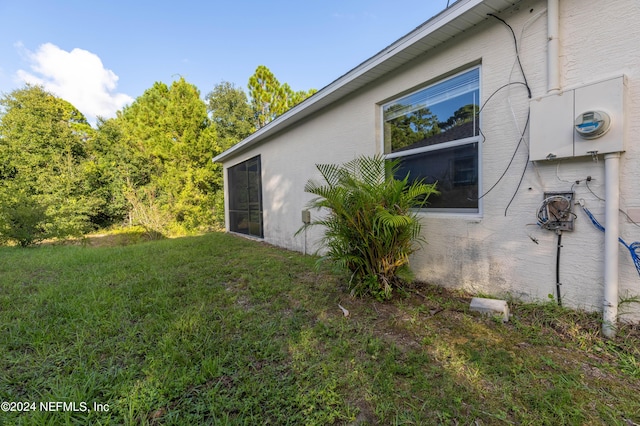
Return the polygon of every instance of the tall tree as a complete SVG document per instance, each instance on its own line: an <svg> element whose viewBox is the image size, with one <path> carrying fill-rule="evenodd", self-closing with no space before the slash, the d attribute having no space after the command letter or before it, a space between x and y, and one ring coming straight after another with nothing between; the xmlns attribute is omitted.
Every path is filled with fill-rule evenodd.
<svg viewBox="0 0 640 426"><path fill-rule="evenodd" d="M254 123L256 128L260 128L272 121L277 117L316 92L314 88L306 92L302 91L294 92L288 84L281 84L272 72L265 65L259 65L255 72L250 78L248 84L254 118Z"/></svg>
<svg viewBox="0 0 640 426"><path fill-rule="evenodd" d="M91 218L99 205L85 182L84 165L87 159L86 144L95 134L84 117L74 106L39 87L28 85L24 88L14 91L0 99L4 112L0 118L0 197L0 231L5 239L12 239L24 246L43 238L79 234L91 227ZM21 238L10 234L19 227ZM29 229L33 233L29 236L24 236Z"/></svg>
<svg viewBox="0 0 640 426"><path fill-rule="evenodd" d="M232 83L226 82L222 82L214 87L214 89L206 95L207 107L209 113L217 135L218 144L222 150L226 150L251 134L255 129L253 125L252 114L252 109L245 93L242 89L235 87Z"/></svg>
<svg viewBox="0 0 640 426"><path fill-rule="evenodd" d="M215 193L223 185L218 165L211 162L211 155L220 151L214 130L208 117L206 106L195 86L181 78L169 87L163 83L157 82L131 105L125 108L119 117L127 139L148 161L150 177L148 184L138 186L130 185L129 196L132 208L138 202L151 208L152 203L158 206L158 214L163 214L169 222L164 225L190 230L206 228L213 225L214 215Z"/></svg>
<svg viewBox="0 0 640 426"><path fill-rule="evenodd" d="M148 184L151 178L151 160L142 153L126 136L122 120L115 118L106 120L98 119L96 136L87 142L88 161L84 165L87 186L91 188L101 206L92 221L101 227L121 223L128 218L129 206L124 189L128 187L139 187Z"/></svg>

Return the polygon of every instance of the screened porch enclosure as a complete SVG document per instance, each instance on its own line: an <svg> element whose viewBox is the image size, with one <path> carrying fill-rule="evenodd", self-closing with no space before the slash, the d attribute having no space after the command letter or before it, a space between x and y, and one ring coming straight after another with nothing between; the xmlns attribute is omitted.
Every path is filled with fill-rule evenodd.
<svg viewBox="0 0 640 426"><path fill-rule="evenodd" d="M261 171L261 163L259 155L228 169L229 201L229 227L230 231L257 237L263 238L263 221L262 198Z"/></svg>

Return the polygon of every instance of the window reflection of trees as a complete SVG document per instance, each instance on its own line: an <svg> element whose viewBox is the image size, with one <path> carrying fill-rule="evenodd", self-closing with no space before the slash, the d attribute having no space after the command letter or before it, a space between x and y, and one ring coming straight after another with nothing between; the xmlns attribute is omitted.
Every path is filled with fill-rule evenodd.
<svg viewBox="0 0 640 426"><path fill-rule="evenodd" d="M460 107L450 117L440 122L438 118L427 106L417 109L386 121L392 143L392 152L402 151L416 147L426 146L478 135L477 117L478 105L472 103ZM385 116L394 116L408 107L401 104L396 104L386 108Z"/></svg>

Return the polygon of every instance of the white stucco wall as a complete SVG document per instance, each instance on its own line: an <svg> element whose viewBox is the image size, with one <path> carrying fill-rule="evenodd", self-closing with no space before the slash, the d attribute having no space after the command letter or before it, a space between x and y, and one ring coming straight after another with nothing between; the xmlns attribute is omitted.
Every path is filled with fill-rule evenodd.
<svg viewBox="0 0 640 426"><path fill-rule="evenodd" d="M424 234L428 242L412 259L412 266L419 279L442 285L495 295L507 294L526 299L544 299L555 294L556 234L533 225L545 191L575 191L576 199L583 199L590 210L604 223L604 203L591 193L583 182L576 185L575 181L591 176L590 190L604 198L604 161L593 162L591 158L526 163L528 133L509 170L493 190L481 199L481 214L472 215L423 213ZM304 235L293 236L301 225L301 211L311 197L302 190L308 179L316 176L315 163L342 163L362 154L381 152L380 105L392 98L471 65L481 63L481 95L483 103L498 88L511 81L523 81L515 61L513 41L509 30L497 20L490 19L475 29L453 39L392 75L385 77L307 120L227 162L225 168L259 154L262 158L265 241L298 251L304 251ZM621 210L640 208L640 111L640 51L636 45L640 37L640 4L635 0L618 0L604 3L597 0L560 0L561 82L565 88L624 74L628 77L627 114L629 121L626 150L621 159ZM601 310L603 295L603 233L595 229L583 212L576 209L575 231L563 233L561 257L562 300L566 305L594 310ZM523 86L514 85L497 93L484 107L481 126L485 139L482 144L480 173L482 194L494 185L509 163L527 119L529 100ZM513 28L519 40L521 58L534 98L546 94L546 1L524 1L517 9L501 15ZM626 249L620 244L620 295L640 295L640 279ZM620 215L621 237L628 242L640 240L640 229ZM316 250L320 229L308 235L308 251ZM505 210L515 191L525 166L526 170L522 183L506 214Z"/></svg>

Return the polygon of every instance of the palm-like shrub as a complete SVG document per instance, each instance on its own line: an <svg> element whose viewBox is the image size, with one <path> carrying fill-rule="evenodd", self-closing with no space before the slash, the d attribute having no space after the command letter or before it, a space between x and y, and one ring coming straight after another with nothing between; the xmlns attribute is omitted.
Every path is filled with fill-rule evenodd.
<svg viewBox="0 0 640 426"><path fill-rule="evenodd" d="M398 277L408 271L409 255L416 251L423 240L420 234L421 224L413 209L424 205L429 195L436 193L435 185L409 181L409 175L401 180L394 178L399 166L399 160L388 161L379 156L369 157L360 157L342 165L326 164L316 165L325 181L321 183L311 180L305 185L305 191L318 196L310 202L310 208L327 209L327 214L305 226L323 226L325 230L323 241L328 251L322 259L328 259L351 273L349 284L352 294L363 295L368 293L381 300L390 298L394 287L401 287L403 280Z"/></svg>

